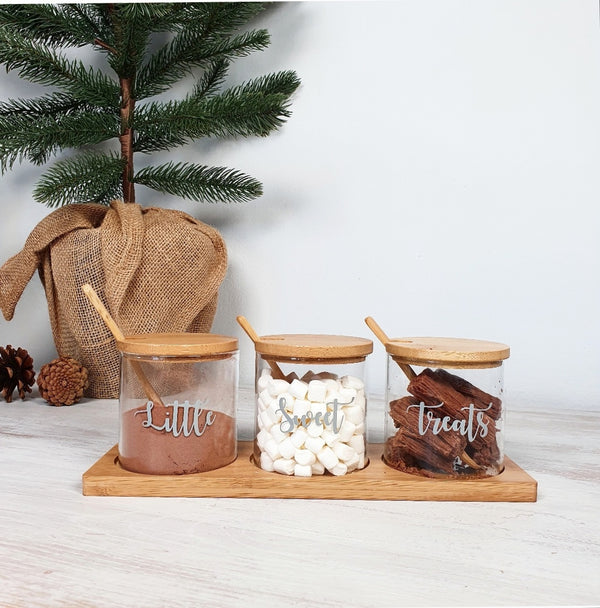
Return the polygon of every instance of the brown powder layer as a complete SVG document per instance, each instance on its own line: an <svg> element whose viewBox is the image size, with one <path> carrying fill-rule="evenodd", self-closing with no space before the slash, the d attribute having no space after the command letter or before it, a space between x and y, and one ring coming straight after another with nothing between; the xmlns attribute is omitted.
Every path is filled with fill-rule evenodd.
<svg viewBox="0 0 600 608"><path fill-rule="evenodd" d="M121 439L119 445L119 461L123 468L135 472L155 475L196 473L217 469L230 463L236 458L237 452L235 419L221 412L214 412L214 421L199 438L194 433L187 437L180 435L176 437L171 433L145 427L141 424L146 418L143 413L136 415L140 410L129 410L121 416ZM159 406L154 406L152 413L153 420L158 427L164 422L167 409Z"/></svg>

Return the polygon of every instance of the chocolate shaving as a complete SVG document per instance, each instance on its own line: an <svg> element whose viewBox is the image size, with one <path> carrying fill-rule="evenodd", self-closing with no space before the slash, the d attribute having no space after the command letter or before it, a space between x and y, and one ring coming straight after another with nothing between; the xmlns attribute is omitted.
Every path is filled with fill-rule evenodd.
<svg viewBox="0 0 600 608"><path fill-rule="evenodd" d="M448 475L475 474L474 467L484 470L480 474L489 475L487 469L496 471L502 455L496 439L496 422L502 415L502 401L486 393L460 377L441 370L426 369L411 380L408 386L409 395L391 402L389 413L398 431L386 441L385 460L391 466L398 469L430 476L440 472ZM452 428L434 433L432 425L420 420L420 406L422 402L437 418L458 421ZM470 425L471 435L466 430Z"/></svg>
<svg viewBox="0 0 600 608"><path fill-rule="evenodd" d="M496 421L500 418L502 413L502 401L498 398L491 395L478 388L464 379L460 377L450 373L443 369L438 369L433 372L438 379L450 385L457 391L470 398L476 407L480 409L485 409L490 403L492 407L485 413Z"/></svg>

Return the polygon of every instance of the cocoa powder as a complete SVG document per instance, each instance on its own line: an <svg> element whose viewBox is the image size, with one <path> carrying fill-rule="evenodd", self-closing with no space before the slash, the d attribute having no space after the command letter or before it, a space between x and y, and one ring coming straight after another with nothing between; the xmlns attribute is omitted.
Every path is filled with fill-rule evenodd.
<svg viewBox="0 0 600 608"><path fill-rule="evenodd" d="M129 410L122 414L119 447L119 461L123 468L134 472L157 475L166 474L180 474L204 472L225 466L235 460L237 454L236 441L236 423L234 418L221 412L191 407L179 407L176 401L174 405L160 406L150 403L148 407ZM193 408L195 413L189 415Z"/></svg>

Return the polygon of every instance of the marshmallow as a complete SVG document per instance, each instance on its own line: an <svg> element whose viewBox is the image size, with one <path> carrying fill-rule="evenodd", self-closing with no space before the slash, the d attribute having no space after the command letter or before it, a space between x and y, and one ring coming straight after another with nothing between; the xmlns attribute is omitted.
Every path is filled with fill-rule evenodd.
<svg viewBox="0 0 600 608"><path fill-rule="evenodd" d="M325 444L325 442L322 436L314 437L307 436L304 442L304 447L308 450L315 454L317 454Z"/></svg>
<svg viewBox="0 0 600 608"><path fill-rule="evenodd" d="M272 397L276 397L282 393L286 392L290 389L290 384L286 381L282 379L274 379L272 378L268 381L266 389Z"/></svg>
<svg viewBox="0 0 600 608"><path fill-rule="evenodd" d="M258 417L258 423L260 428L263 429L269 430L277 421L273 411L269 408L260 413Z"/></svg>
<svg viewBox="0 0 600 608"><path fill-rule="evenodd" d="M354 457L346 461L345 462L348 472L352 472L358 468L359 460L359 455L355 453Z"/></svg>
<svg viewBox="0 0 600 608"><path fill-rule="evenodd" d="M308 436L306 429L304 427L300 426L293 432L290 438L292 443L295 448L300 448L305 442Z"/></svg>
<svg viewBox="0 0 600 608"><path fill-rule="evenodd" d="M300 379L293 373L286 376L286 380L274 379L267 368L257 380L257 424L259 430L256 437L256 443L261 452L260 465L263 470L305 477L324 474L326 470L335 475L342 475L364 467L367 461L365 454L365 424L366 402L363 381L353 376L338 377L326 371L321 373L308 372Z"/></svg>
<svg viewBox="0 0 600 608"><path fill-rule="evenodd" d="M333 475L338 476L344 475L348 472L348 468L346 464L340 462L332 468L328 469Z"/></svg>
<svg viewBox="0 0 600 608"><path fill-rule="evenodd" d="M306 477L311 477L313 473L311 465L306 465L296 464L294 468L294 474L295 476Z"/></svg>
<svg viewBox="0 0 600 608"><path fill-rule="evenodd" d="M344 388L349 388L353 389L358 390L364 389L364 382L359 378L347 375L341 378L341 383Z"/></svg>
<svg viewBox="0 0 600 608"><path fill-rule="evenodd" d="M335 454L341 461L346 461L351 460L358 453L345 443L340 442L336 442L332 447Z"/></svg>
<svg viewBox="0 0 600 608"><path fill-rule="evenodd" d="M346 420L356 425L361 424L364 420L364 412L362 408L358 406L349 406L344 408L342 410Z"/></svg>
<svg viewBox="0 0 600 608"><path fill-rule="evenodd" d="M288 392L283 392L276 398L279 409L282 405L287 412L292 412L294 407L295 397Z"/></svg>
<svg viewBox="0 0 600 608"><path fill-rule="evenodd" d="M327 446L324 446L317 455L318 460L322 463L327 470L331 471L339 462L339 460L331 448Z"/></svg>
<svg viewBox="0 0 600 608"><path fill-rule="evenodd" d="M266 452L262 452L260 456L260 468L266 471L272 472L274 471L273 462L273 461Z"/></svg>
<svg viewBox="0 0 600 608"><path fill-rule="evenodd" d="M269 431L270 435L277 443L281 443L290 434L282 431L279 424L274 424Z"/></svg>
<svg viewBox="0 0 600 608"><path fill-rule="evenodd" d="M311 404L309 401L301 399L296 399L294 405L293 415L300 418L305 415L309 410L310 412Z"/></svg>
<svg viewBox="0 0 600 608"><path fill-rule="evenodd" d="M340 405L353 405L356 398L357 392L355 389L343 387L340 387L339 391L340 397L339 401Z"/></svg>
<svg viewBox="0 0 600 608"><path fill-rule="evenodd" d="M257 383L257 392L260 393L264 390L266 389L268 382L271 377L270 373L265 369L263 369L263 370L260 377L258 378Z"/></svg>
<svg viewBox="0 0 600 608"><path fill-rule="evenodd" d="M267 406L269 406L273 400L274 399L271 395L267 389L265 389L259 393L259 399Z"/></svg>
<svg viewBox="0 0 600 608"><path fill-rule="evenodd" d="M324 427L323 424L317 424L313 419L307 428L307 432L309 436L315 438L321 436L324 431Z"/></svg>
<svg viewBox="0 0 600 608"><path fill-rule="evenodd" d="M327 405L323 402L312 402L311 404L310 411L311 411L313 415L313 419L316 418L316 413L321 413L320 421L321 420L322 422L323 416L323 415L327 413Z"/></svg>
<svg viewBox="0 0 600 608"><path fill-rule="evenodd" d="M273 466L274 471L287 475L294 475L294 470L296 465L294 461L290 459L280 458L274 461Z"/></svg>
<svg viewBox="0 0 600 608"><path fill-rule="evenodd" d="M264 446L264 450L273 461L281 457L280 446L274 439L271 438L266 441Z"/></svg>
<svg viewBox="0 0 600 608"><path fill-rule="evenodd" d="M313 402L323 402L325 398L327 391L327 387L325 383L320 380L311 380L308 385L307 399Z"/></svg>
<svg viewBox="0 0 600 608"><path fill-rule="evenodd" d="M356 429L356 425L351 422L347 420L344 420L340 427L339 436L339 441L345 442L345 443L349 442L354 435Z"/></svg>
<svg viewBox="0 0 600 608"><path fill-rule="evenodd" d="M269 432L263 429L262 429L257 433L256 440L257 444L261 450L262 452L266 442L271 436Z"/></svg>
<svg viewBox="0 0 600 608"><path fill-rule="evenodd" d="M289 393L297 399L305 399L307 394L308 388L308 384L300 380L296 379L291 382Z"/></svg>
<svg viewBox="0 0 600 608"><path fill-rule="evenodd" d="M295 453L296 448L292 442L290 437L285 438L280 444L278 444L279 451L282 456L287 459L292 459Z"/></svg>
<svg viewBox="0 0 600 608"><path fill-rule="evenodd" d="M364 454L365 450L365 441L363 435L353 435L347 443L353 449L359 454Z"/></svg>
<svg viewBox="0 0 600 608"><path fill-rule="evenodd" d="M294 458L297 464L302 465L312 465L316 461L316 457L314 453L307 449L297 449L294 454Z"/></svg>
<svg viewBox="0 0 600 608"><path fill-rule="evenodd" d="M336 401L341 404L342 398L337 388L334 390L328 390L325 398L325 402L328 410L333 410Z"/></svg>
<svg viewBox="0 0 600 608"><path fill-rule="evenodd" d="M258 407L258 411L261 412L267 409L268 409L269 405L270 405L270 401L266 402L260 397L258 397L257 402Z"/></svg>
<svg viewBox="0 0 600 608"><path fill-rule="evenodd" d="M337 390L339 386L339 382L335 379L331 378L327 378L322 381L326 384L327 392L336 391L338 391Z"/></svg>
<svg viewBox="0 0 600 608"><path fill-rule="evenodd" d="M323 475L325 471L325 468L322 463L317 460L314 464L311 465L311 468L313 475Z"/></svg>
<svg viewBox="0 0 600 608"><path fill-rule="evenodd" d="M328 429L325 429L321 435L325 442L328 446L332 446L335 442L339 440L339 435L338 433L334 433Z"/></svg>
<svg viewBox="0 0 600 608"><path fill-rule="evenodd" d="M272 418L274 417L275 422L281 422L282 418L283 418L283 414L278 403L276 399L274 399L267 410Z"/></svg>

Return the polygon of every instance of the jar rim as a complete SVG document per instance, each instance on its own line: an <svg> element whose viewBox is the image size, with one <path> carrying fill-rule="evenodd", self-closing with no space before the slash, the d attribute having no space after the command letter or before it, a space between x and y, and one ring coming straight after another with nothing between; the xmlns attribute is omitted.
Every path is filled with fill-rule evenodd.
<svg viewBox="0 0 600 608"><path fill-rule="evenodd" d="M140 355L169 356L208 356L236 351L239 347L237 338L218 334L202 333L156 333L154 334L139 334L126 336L124 340L117 340L117 346L120 352L127 354Z"/></svg>
<svg viewBox="0 0 600 608"><path fill-rule="evenodd" d="M259 337L255 344L257 354L270 356L276 358L331 361L349 359L362 360L373 351L373 342L368 339L352 336L321 334L281 334L277 335L267 335Z"/></svg>
<svg viewBox="0 0 600 608"><path fill-rule="evenodd" d="M386 350L389 354L400 359L404 362L434 364L439 363L468 365L475 367L479 364L499 363L510 356L510 348L505 344L491 341L459 338L437 337L407 337L390 339L385 345Z"/></svg>

